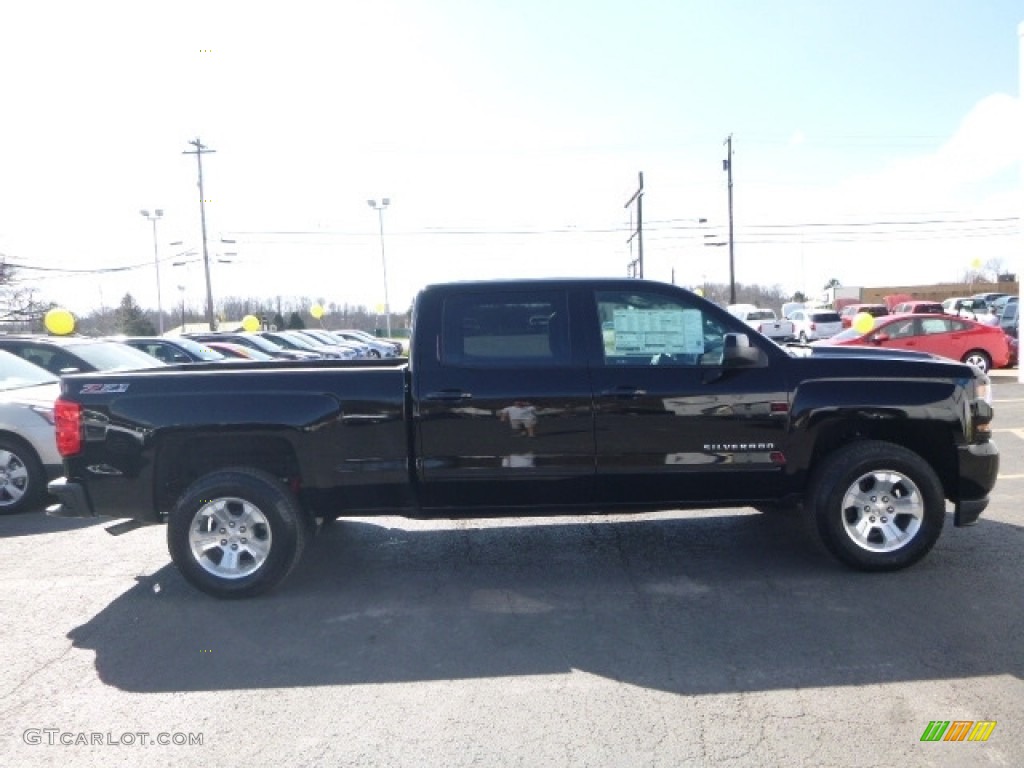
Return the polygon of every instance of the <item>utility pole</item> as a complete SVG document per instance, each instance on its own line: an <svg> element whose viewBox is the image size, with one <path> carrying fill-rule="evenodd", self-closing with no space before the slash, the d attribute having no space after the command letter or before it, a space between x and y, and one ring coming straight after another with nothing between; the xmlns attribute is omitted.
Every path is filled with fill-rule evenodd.
<svg viewBox="0 0 1024 768"><path fill-rule="evenodd" d="M206 148L198 137L188 143L194 146L196 150L183 152L183 154L194 154L197 158L199 199L200 205L202 245L206 290L206 317L210 331L217 330L216 318L214 314L207 238L203 178L201 156L206 153L212 153L216 151Z"/></svg>
<svg viewBox="0 0 1024 768"><path fill-rule="evenodd" d="M638 174L638 189L625 204L623 208L628 208L636 201L636 224L635 228L627 240L627 244L631 244L633 239L637 238L637 258L629 263L630 276L643 279L643 241L642 218L642 202L644 190L643 171Z"/></svg>
<svg viewBox="0 0 1024 768"><path fill-rule="evenodd" d="M729 239L728 243L729 248L730 304L736 304L736 296L734 262L734 230L733 207L732 148L732 133L726 139L727 154L722 167L727 173L728 205Z"/></svg>

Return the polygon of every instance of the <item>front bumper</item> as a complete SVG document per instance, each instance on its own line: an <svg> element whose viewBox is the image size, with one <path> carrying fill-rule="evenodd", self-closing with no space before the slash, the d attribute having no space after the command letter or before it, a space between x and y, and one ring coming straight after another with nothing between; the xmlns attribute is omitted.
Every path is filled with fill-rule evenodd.
<svg viewBox="0 0 1024 768"><path fill-rule="evenodd" d="M47 507L45 513L49 516L64 518L72 518L83 517L88 518L97 516L89 500L84 488L81 484L67 481L66 477L59 477L49 482L47 487L50 494L58 499L58 503Z"/></svg>
<svg viewBox="0 0 1024 768"><path fill-rule="evenodd" d="M960 527L972 525L977 521L989 504L989 492L994 488L998 474L1000 459L998 449L994 441L982 443L959 446L960 488L959 498L955 502L954 525Z"/></svg>

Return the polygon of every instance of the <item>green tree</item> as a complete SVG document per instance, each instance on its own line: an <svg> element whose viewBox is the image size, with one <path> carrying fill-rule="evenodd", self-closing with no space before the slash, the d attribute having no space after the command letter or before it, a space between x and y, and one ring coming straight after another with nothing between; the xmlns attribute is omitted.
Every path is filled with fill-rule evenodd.
<svg viewBox="0 0 1024 768"><path fill-rule="evenodd" d="M143 311L135 301L129 292L124 296L116 313L116 324L119 332L128 335L156 335L157 331L152 321L148 319Z"/></svg>
<svg viewBox="0 0 1024 768"><path fill-rule="evenodd" d="M287 327L289 329L298 330L303 329L306 327L299 313L294 311L289 316Z"/></svg>
<svg viewBox="0 0 1024 768"><path fill-rule="evenodd" d="M826 290L842 286L841 283L838 279L833 277L824 285L824 289Z"/></svg>

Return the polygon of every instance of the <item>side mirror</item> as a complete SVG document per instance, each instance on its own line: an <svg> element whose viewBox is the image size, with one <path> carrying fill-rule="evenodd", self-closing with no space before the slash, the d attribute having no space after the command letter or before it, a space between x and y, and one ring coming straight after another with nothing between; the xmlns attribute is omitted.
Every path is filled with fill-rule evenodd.
<svg viewBox="0 0 1024 768"><path fill-rule="evenodd" d="M722 362L724 367L753 367L762 364L763 354L758 347L750 345L749 337L742 333L726 333L724 337L723 358Z"/></svg>

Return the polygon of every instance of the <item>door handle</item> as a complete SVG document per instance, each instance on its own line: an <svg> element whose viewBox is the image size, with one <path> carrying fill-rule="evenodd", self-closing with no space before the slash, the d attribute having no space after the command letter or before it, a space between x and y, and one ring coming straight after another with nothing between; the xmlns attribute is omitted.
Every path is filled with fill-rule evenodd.
<svg viewBox="0 0 1024 768"><path fill-rule="evenodd" d="M472 399L472 394L464 392L460 390L450 389L452 390L443 390L427 393L424 399L434 401L462 401Z"/></svg>

